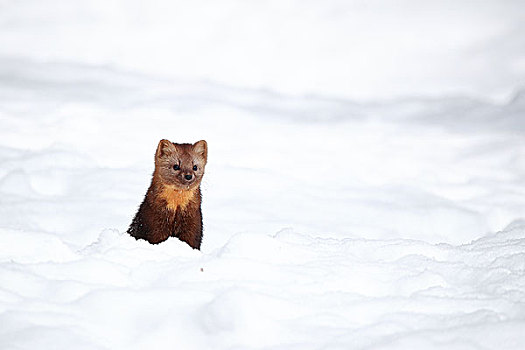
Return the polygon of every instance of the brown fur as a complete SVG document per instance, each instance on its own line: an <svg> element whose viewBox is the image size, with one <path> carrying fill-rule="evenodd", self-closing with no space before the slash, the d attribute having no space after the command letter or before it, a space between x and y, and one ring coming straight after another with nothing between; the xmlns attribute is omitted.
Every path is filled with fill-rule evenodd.
<svg viewBox="0 0 525 350"><path fill-rule="evenodd" d="M167 140L160 140L155 157L155 168L151 184L143 201L127 232L137 239L144 239L153 244L161 243L171 236L176 237L185 242L195 249L199 249L202 241L202 222L200 185L207 160L207 145L205 141L200 141L194 144L178 144L172 143ZM174 169L174 165L178 165L181 169ZM184 177L192 175L190 181ZM196 166L197 170L192 169Z"/></svg>

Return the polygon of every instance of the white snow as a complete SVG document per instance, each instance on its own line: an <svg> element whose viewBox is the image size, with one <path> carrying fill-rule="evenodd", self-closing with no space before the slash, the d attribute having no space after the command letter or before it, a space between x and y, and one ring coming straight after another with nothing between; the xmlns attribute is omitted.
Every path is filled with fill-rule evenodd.
<svg viewBox="0 0 525 350"><path fill-rule="evenodd" d="M0 10L0 349L518 349L522 349L525 342L525 54L525 7L520 1L438 2L335 1L197 2L68 1L2 1ZM209 141L209 159L203 185L204 242L200 252L173 238L156 246L129 237L125 232L149 185L155 147L162 137L177 142Z"/></svg>

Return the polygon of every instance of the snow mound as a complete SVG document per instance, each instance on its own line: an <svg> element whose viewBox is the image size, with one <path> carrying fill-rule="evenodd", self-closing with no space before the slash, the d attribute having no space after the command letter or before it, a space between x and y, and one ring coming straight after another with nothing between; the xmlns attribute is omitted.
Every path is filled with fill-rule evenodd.
<svg viewBox="0 0 525 350"><path fill-rule="evenodd" d="M222 248L203 254L173 238L161 245L153 246L113 230L104 230L95 242L76 252L65 250L62 261L4 261L1 266L2 290L1 298L3 327L1 341L2 348L17 346L24 348L48 343L56 347L74 346L79 342L87 348L142 348L149 345L158 348L248 348L255 345L259 348L401 348L405 347L477 349L503 347L507 349L520 349L525 336L521 333L525 284L525 221L514 223L505 230L464 245L433 244L410 240L327 239L303 234L287 229L272 235L238 234L230 238Z"/></svg>

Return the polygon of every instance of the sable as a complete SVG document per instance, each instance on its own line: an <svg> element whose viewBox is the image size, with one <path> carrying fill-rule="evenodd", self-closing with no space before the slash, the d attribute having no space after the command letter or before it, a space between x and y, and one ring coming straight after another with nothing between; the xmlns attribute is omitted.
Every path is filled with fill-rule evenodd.
<svg viewBox="0 0 525 350"><path fill-rule="evenodd" d="M203 231L201 205L201 195L200 186L207 160L207 143L203 140L199 141L194 144L178 144L165 140L160 140L155 156L155 170L152 177L152 181L144 199L137 212L127 232L137 239L143 239L153 244L157 244L166 240L171 236L176 237L185 242L195 249L200 249Z"/></svg>

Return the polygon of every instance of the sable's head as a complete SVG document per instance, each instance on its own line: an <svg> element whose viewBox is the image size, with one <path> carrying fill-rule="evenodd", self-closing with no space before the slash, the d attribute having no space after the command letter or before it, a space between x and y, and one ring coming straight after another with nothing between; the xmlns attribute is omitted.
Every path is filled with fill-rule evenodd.
<svg viewBox="0 0 525 350"><path fill-rule="evenodd" d="M159 178L163 184L173 186L182 190L187 190L195 188L199 186L203 176L205 167L207 160L207 143L203 140L199 141L194 144L179 144L173 143L164 139L159 142L155 157L155 176Z"/></svg>

